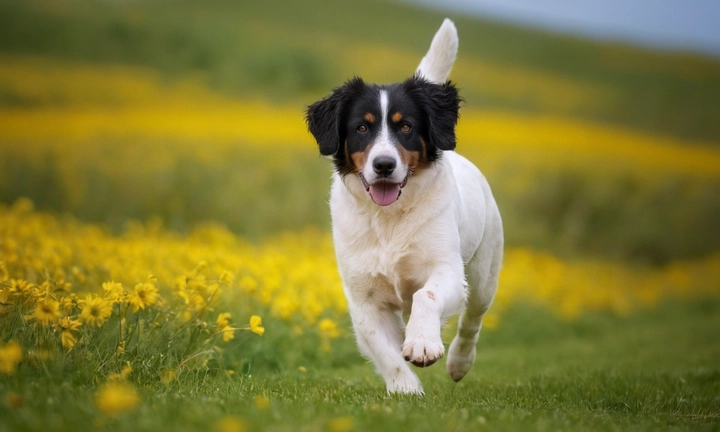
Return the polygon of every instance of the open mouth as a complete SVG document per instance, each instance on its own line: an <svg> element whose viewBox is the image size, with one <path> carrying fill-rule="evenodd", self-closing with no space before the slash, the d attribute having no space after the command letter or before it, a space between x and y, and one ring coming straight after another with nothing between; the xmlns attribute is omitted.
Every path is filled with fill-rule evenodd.
<svg viewBox="0 0 720 432"><path fill-rule="evenodd" d="M372 184L369 184L362 173L358 174L367 192L369 193L370 197L375 204L382 206L387 206L395 202L400 196L402 192L402 188L406 185L409 175L400 183L395 183L385 180L380 180Z"/></svg>

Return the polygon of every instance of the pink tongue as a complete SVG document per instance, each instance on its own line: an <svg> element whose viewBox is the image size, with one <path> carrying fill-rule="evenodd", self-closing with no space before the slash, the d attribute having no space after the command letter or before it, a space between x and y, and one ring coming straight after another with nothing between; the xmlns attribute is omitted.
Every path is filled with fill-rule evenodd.
<svg viewBox="0 0 720 432"><path fill-rule="evenodd" d="M381 182L370 186L369 191L372 201L381 206L386 206L395 202L398 198L400 194L400 184Z"/></svg>

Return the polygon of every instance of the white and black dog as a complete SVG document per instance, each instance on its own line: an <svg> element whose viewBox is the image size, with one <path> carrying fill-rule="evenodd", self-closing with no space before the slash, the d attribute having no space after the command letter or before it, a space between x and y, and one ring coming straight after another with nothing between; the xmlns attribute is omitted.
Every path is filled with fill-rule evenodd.
<svg viewBox="0 0 720 432"><path fill-rule="evenodd" d="M358 345L363 353L372 360L390 392L423 394L422 384L405 361L421 367L432 365L443 356L445 350L441 337L441 326L450 317L462 312L456 335L449 348L446 370L456 382L464 377L474 363L476 346L483 317L494 299L503 253L503 232L501 218L487 181L473 164L453 151L456 145L455 131L460 101L457 90L447 79L457 54L458 39L455 25L446 18L414 76L401 83L386 85L367 84L359 78L354 78L308 108L306 120L323 156L332 156L335 166L330 202L335 249ZM403 318L409 314L407 326Z"/></svg>

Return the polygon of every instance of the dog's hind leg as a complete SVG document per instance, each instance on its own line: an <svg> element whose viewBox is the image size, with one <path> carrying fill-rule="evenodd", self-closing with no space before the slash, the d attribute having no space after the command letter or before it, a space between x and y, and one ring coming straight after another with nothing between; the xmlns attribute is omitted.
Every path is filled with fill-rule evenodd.
<svg viewBox="0 0 720 432"><path fill-rule="evenodd" d="M446 365L447 372L455 382L459 381L466 375L474 363L476 355L476 346L482 325L482 319L492 303L497 287L499 272L502 259L502 240L498 248L496 245L486 245L479 250L466 267L466 273L469 289L466 308L461 315L458 324L457 333L448 350L448 359Z"/></svg>

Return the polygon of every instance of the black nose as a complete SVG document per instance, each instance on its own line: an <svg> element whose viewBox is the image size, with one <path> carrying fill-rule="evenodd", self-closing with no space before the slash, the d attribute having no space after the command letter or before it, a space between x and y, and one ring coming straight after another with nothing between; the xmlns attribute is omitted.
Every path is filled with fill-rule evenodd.
<svg viewBox="0 0 720 432"><path fill-rule="evenodd" d="M396 162L394 158L387 156L380 156L374 159L373 164L374 171L379 175L383 177L389 177L393 172L396 167Z"/></svg>

